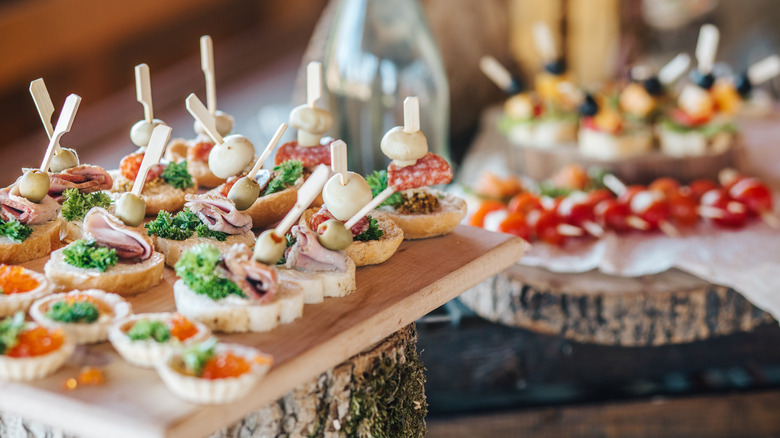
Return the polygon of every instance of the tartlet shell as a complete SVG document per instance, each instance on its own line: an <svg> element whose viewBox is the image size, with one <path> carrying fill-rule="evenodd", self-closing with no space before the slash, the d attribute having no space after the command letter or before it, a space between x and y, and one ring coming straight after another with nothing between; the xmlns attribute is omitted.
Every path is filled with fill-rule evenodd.
<svg viewBox="0 0 780 438"><path fill-rule="evenodd" d="M0 355L0 379L14 381L29 381L41 379L52 374L61 367L74 351L75 347L75 343L68 338L65 333L62 347L45 355L23 358L12 358L4 355ZM28 328L35 328L39 324L33 323L28 323Z"/></svg>
<svg viewBox="0 0 780 438"><path fill-rule="evenodd" d="M6 295L0 293L0 317L9 316L14 314L19 311L26 311L34 301L51 294L54 289L54 284L44 274L24 268L26 273L37 280L40 285L31 291L20 293Z"/></svg>

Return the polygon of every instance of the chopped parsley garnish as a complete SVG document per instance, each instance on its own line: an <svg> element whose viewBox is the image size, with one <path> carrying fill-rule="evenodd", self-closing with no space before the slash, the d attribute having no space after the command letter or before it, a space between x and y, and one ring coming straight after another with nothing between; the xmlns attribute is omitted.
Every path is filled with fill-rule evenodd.
<svg viewBox="0 0 780 438"><path fill-rule="evenodd" d="M104 272L117 263L118 259L116 249L99 246L94 240L89 241L82 239L74 242L66 247L63 252L65 262L76 267L88 269L93 268L97 269L101 272Z"/></svg>
<svg viewBox="0 0 780 438"><path fill-rule="evenodd" d="M214 300L221 299L233 294L243 297L246 297L236 283L217 274L223 269L217 269L222 263L221 252L215 247L208 244L199 244L182 254L175 266L176 273L193 292L205 295Z"/></svg>
<svg viewBox="0 0 780 438"><path fill-rule="evenodd" d="M381 170L379 171L375 171L371 174L366 176L366 181L371 189L373 198L375 197L388 187L388 176L386 170ZM383 202L379 206L379 207L387 205L392 206L399 205L402 201L401 193L395 192Z"/></svg>
<svg viewBox="0 0 780 438"><path fill-rule="evenodd" d="M367 230L360 234L354 237L354 240L360 241L364 241L379 240L383 235L383 231L378 225L378 221L374 218L370 216L367 216L369 222L369 226Z"/></svg>
<svg viewBox="0 0 780 438"><path fill-rule="evenodd" d="M194 184L192 178L187 169L187 161L185 160L178 163L171 162L166 166L161 175L161 176L165 182L178 189L186 189L192 187Z"/></svg>
<svg viewBox="0 0 780 438"><path fill-rule="evenodd" d="M552 198L556 198L560 196L568 196L573 190L567 187L560 187L556 185L549 181L544 181L539 184L538 191L541 196L546 196Z"/></svg>
<svg viewBox="0 0 780 438"><path fill-rule="evenodd" d="M106 193L98 191L86 194L82 194L75 188L65 189L63 193L65 200L62 205L62 215L67 221L82 220L86 214L91 208L96 207L108 208L112 202L111 198Z"/></svg>
<svg viewBox="0 0 780 438"><path fill-rule="evenodd" d="M17 345L18 341L18 336L25 330L24 311L19 311L12 317L8 317L4 319L0 320L0 355L5 354L7 350L11 349Z"/></svg>
<svg viewBox="0 0 780 438"><path fill-rule="evenodd" d="M269 195L283 190L295 184L296 181L302 177L303 173L303 165L301 161L297 160L288 160L274 167L273 171L277 174L269 183L263 195Z"/></svg>
<svg viewBox="0 0 780 438"><path fill-rule="evenodd" d="M53 320L66 323L93 323L99 318L99 312L97 308L93 303L86 301L69 301L65 300L55 302L46 313L47 317Z"/></svg>
<svg viewBox="0 0 780 438"><path fill-rule="evenodd" d="M200 237L209 238L213 238L219 241L225 241L227 238L227 233L211 230L200 220L196 214L185 208L174 216L165 211L160 211L156 219L145 224L148 235L156 235L163 238L180 241L188 238L195 233Z"/></svg>
<svg viewBox="0 0 780 438"><path fill-rule="evenodd" d="M22 242L28 238L33 232L32 228L16 220L6 221L0 218L0 235L7 237L16 242Z"/></svg>
<svg viewBox="0 0 780 438"><path fill-rule="evenodd" d="M182 359L187 370L191 372L196 376L200 377L207 361L215 356L215 347L217 342L216 338L211 338L206 341L192 346L182 351Z"/></svg>
<svg viewBox="0 0 780 438"><path fill-rule="evenodd" d="M134 341L152 339L159 343L167 342L170 338L170 329L164 322L160 321L140 320L134 324L132 328L127 332L127 336Z"/></svg>

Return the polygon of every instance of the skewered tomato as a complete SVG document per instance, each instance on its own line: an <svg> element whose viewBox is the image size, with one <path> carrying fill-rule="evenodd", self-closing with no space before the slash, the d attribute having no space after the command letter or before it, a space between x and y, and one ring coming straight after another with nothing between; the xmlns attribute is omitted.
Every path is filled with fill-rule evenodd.
<svg viewBox="0 0 780 438"><path fill-rule="evenodd" d="M647 187L649 190L656 191L663 193L667 197L671 196L670 195L679 191L680 187L679 183L675 180L671 178L667 177L657 179Z"/></svg>
<svg viewBox="0 0 780 438"><path fill-rule="evenodd" d="M691 194L698 203L701 198L705 193L718 187L716 183L712 181L708 180L696 180L689 184L688 188Z"/></svg>
<svg viewBox="0 0 780 438"><path fill-rule="evenodd" d="M558 215L551 211L541 211L535 225L535 233L539 240L552 245L561 246L566 242L567 236L562 235L558 230L559 225L563 224L563 220Z"/></svg>
<svg viewBox="0 0 780 438"><path fill-rule="evenodd" d="M738 228L745 225L747 218L747 208L742 204L729 198L727 191L720 189L714 189L705 193L700 200L703 207L710 207L712 212L703 209L702 212L708 219L717 225L730 228Z"/></svg>
<svg viewBox="0 0 780 438"><path fill-rule="evenodd" d="M676 192L668 196L667 200L669 205L670 215L671 219L677 224L681 226L691 226L697 223L699 219L699 215L697 209L698 205L693 195L689 193Z"/></svg>
<svg viewBox="0 0 780 438"><path fill-rule="evenodd" d="M666 222L670 215L670 208L662 193L649 190L644 190L636 193L632 198L630 204L631 211L649 224L653 228L657 227L662 222Z"/></svg>
<svg viewBox="0 0 780 438"><path fill-rule="evenodd" d="M588 194L587 203L595 208L597 204L604 200L615 198L610 191L606 189L597 189L592 191Z"/></svg>
<svg viewBox="0 0 780 438"><path fill-rule="evenodd" d="M471 217L469 221L469 225L479 227L483 227L485 218L489 213L500 210L504 209L506 207L501 202L495 201L484 201Z"/></svg>
<svg viewBox="0 0 780 438"><path fill-rule="evenodd" d="M536 194L529 192L524 192L513 197L508 204L508 210L513 213L518 213L527 214L533 210L538 210L543 208L540 198Z"/></svg>
<svg viewBox="0 0 780 438"><path fill-rule="evenodd" d="M628 223L628 218L631 214L630 208L625 204L615 199L607 199L598 203L594 210L597 221L602 227L619 232L624 232L631 229Z"/></svg>
<svg viewBox="0 0 780 438"><path fill-rule="evenodd" d="M503 220L499 226L498 230L501 232L515 235L529 241L531 237L531 228L528 224L524 214L515 212L509 214L506 219Z"/></svg>
<svg viewBox="0 0 780 438"><path fill-rule="evenodd" d="M144 152L138 152L127 155L120 161L120 171L123 177L129 180L134 181L137 175L144 157ZM164 169L164 165L158 164L149 169L146 180L151 181L159 177L162 173Z"/></svg>
<svg viewBox="0 0 780 438"><path fill-rule="evenodd" d="M728 191L728 195L733 199L744 204L748 209L750 216L756 216L773 211L773 202L772 193L766 185L754 178L743 178L731 187Z"/></svg>

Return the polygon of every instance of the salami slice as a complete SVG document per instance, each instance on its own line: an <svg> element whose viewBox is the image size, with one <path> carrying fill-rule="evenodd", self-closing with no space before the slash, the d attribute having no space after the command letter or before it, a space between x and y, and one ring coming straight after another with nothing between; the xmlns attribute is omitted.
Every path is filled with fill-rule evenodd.
<svg viewBox="0 0 780 438"><path fill-rule="evenodd" d="M425 156L417 160L415 165L404 167L400 167L392 163L388 166L388 184L398 191L426 186L449 183L452 179L452 171L448 163L441 157L429 151Z"/></svg>
<svg viewBox="0 0 780 438"><path fill-rule="evenodd" d="M325 206L322 206L320 210L309 219L309 226L312 230L316 231L319 225L331 219L335 219L335 217L329 212ZM369 227L369 223L367 216L363 216L350 230L354 237L366 231Z"/></svg>
<svg viewBox="0 0 780 438"><path fill-rule="evenodd" d="M323 139L322 145L318 146L308 147L300 146L297 141L293 141L286 143L279 148L275 156L274 163L277 165L283 162L295 159L301 161L305 168L312 168L320 164L324 164L330 167L331 161L330 143L334 140L332 138Z"/></svg>

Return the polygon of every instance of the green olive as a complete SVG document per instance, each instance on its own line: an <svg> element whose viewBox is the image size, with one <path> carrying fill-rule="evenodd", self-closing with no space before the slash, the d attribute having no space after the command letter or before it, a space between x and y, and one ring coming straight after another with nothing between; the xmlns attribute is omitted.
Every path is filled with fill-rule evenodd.
<svg viewBox="0 0 780 438"><path fill-rule="evenodd" d="M146 214L146 207L144 199L126 191L116 202L115 211L115 215L125 223L126 225L135 227L142 223Z"/></svg>
<svg viewBox="0 0 780 438"><path fill-rule="evenodd" d="M258 198L260 191L260 185L255 181L246 177L242 177L232 186L228 194L228 198L234 202L238 210L243 211L251 207Z"/></svg>
<svg viewBox="0 0 780 438"><path fill-rule="evenodd" d="M50 164L50 171L56 173L78 166L80 164L78 156L74 149L62 148L52 157Z"/></svg>
<svg viewBox="0 0 780 438"><path fill-rule="evenodd" d="M338 251L346 249L348 247L352 244L353 240L352 232L345 227L344 223L334 219L330 219L320 224L317 229L318 239L322 246L329 249Z"/></svg>
<svg viewBox="0 0 780 438"><path fill-rule="evenodd" d="M32 202L37 203L41 201L48 193L50 185L49 175L37 169L28 169L18 183L20 195Z"/></svg>
<svg viewBox="0 0 780 438"><path fill-rule="evenodd" d="M255 260L268 265L274 265L283 257L286 247L285 239L276 235L273 229L265 231L258 236L254 250L254 258Z"/></svg>
<svg viewBox="0 0 780 438"><path fill-rule="evenodd" d="M134 124L130 132L131 141L138 147L146 147L150 139L153 129L159 125L165 123L161 120L155 118L151 124L145 120L142 120Z"/></svg>

